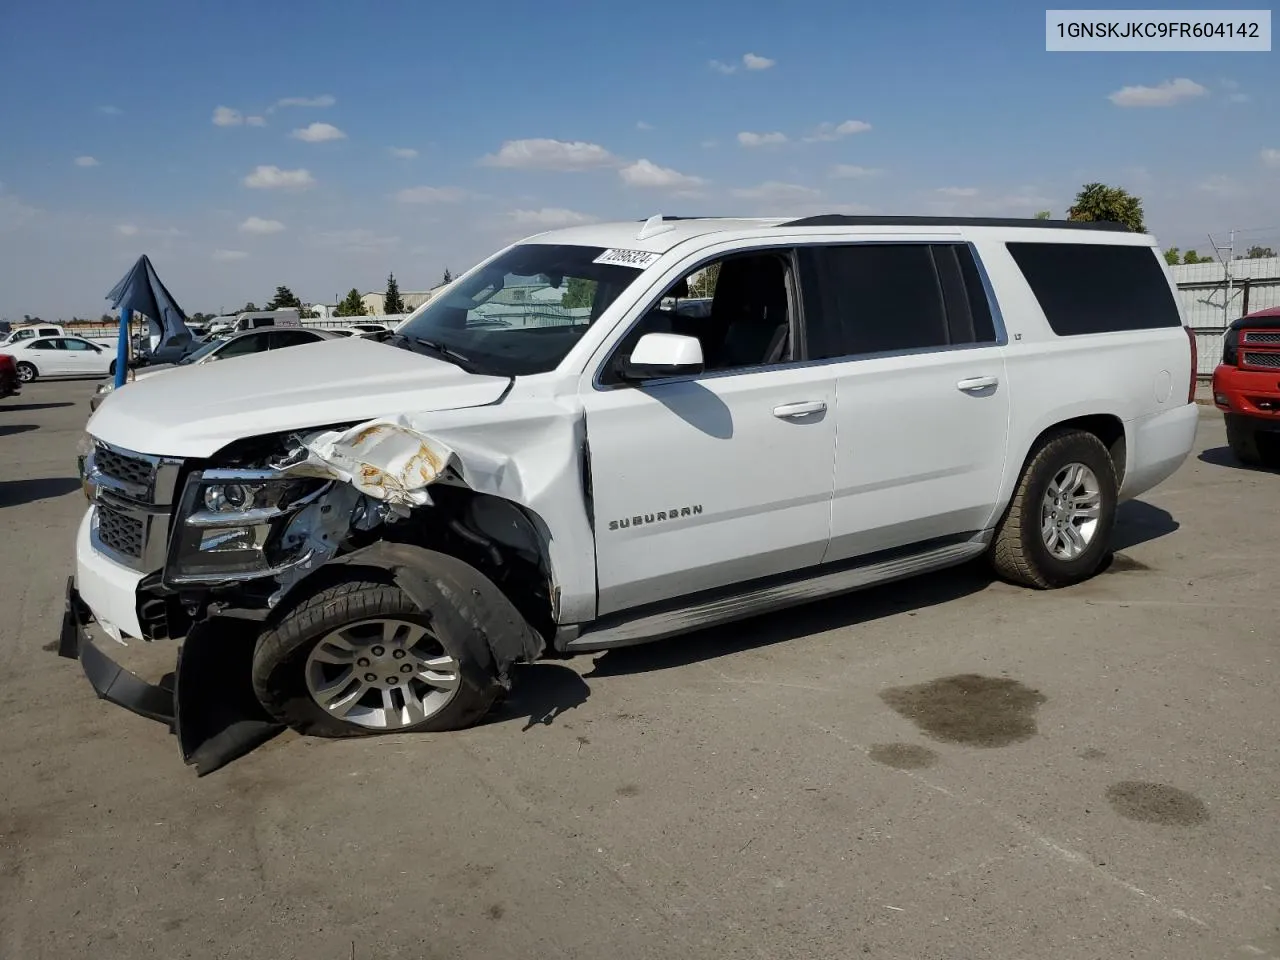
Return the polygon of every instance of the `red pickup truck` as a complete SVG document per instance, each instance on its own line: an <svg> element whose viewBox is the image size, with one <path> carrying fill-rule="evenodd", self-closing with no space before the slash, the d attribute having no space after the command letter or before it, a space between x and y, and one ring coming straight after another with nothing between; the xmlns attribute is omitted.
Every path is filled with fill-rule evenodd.
<svg viewBox="0 0 1280 960"><path fill-rule="evenodd" d="M0 354L0 399L18 394L20 389L20 382L17 375L16 364L12 356L5 354Z"/></svg>
<svg viewBox="0 0 1280 960"><path fill-rule="evenodd" d="M1222 363L1214 370L1213 393L1215 404L1224 414L1228 443L1235 458L1245 464L1280 468L1280 307L1254 312L1234 321L1224 332Z"/></svg>

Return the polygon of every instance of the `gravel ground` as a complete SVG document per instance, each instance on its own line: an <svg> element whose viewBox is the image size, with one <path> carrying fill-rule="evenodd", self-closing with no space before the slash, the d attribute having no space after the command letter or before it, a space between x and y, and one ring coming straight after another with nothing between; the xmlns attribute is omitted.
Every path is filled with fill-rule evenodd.
<svg viewBox="0 0 1280 960"><path fill-rule="evenodd" d="M524 668L516 697L490 723L462 733L331 742L285 734L219 772L197 779L164 727L97 700L77 666L46 649L57 635L75 525L84 508L73 467L92 383L38 383L0 404L0 761L0 956L15 958L335 958L771 958L1280 958L1280 746L1277 739L1280 476L1234 466L1217 412L1205 409L1196 452L1174 478L1122 510L1113 563L1089 584L1041 594L994 582L979 568L948 572L656 645Z"/></svg>

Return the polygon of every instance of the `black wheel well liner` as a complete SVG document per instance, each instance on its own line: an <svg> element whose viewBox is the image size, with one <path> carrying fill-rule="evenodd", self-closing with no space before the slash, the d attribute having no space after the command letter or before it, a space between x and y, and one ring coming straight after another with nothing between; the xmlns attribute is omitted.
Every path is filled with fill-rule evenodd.
<svg viewBox="0 0 1280 960"><path fill-rule="evenodd" d="M1066 431L1077 430L1095 435L1107 449L1115 468L1117 487L1122 485L1125 474L1127 455L1126 436L1123 420L1112 414L1091 414L1063 420L1048 427L1037 436L1024 458L1023 468L1050 437Z"/></svg>

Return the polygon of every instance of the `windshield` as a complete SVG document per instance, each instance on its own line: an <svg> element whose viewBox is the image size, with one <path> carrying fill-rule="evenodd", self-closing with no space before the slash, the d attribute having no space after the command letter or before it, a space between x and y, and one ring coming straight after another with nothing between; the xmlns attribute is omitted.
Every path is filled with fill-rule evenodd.
<svg viewBox="0 0 1280 960"><path fill-rule="evenodd" d="M181 364L188 364L193 363L201 359L226 342L221 340L215 340L204 345L178 362Z"/></svg>
<svg viewBox="0 0 1280 960"><path fill-rule="evenodd" d="M423 341L440 348L477 373L510 376L540 373L554 369L607 307L642 273L633 267L594 263L606 250L596 247L529 243L516 246L429 302L419 315L404 324L396 331L405 347Z"/></svg>

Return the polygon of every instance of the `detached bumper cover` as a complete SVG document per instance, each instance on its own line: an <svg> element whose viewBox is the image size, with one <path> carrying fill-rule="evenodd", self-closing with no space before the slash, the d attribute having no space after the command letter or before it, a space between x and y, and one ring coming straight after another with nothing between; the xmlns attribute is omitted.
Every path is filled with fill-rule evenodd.
<svg viewBox="0 0 1280 960"><path fill-rule="evenodd" d="M195 767L199 776L209 774L256 748L282 731L285 726L267 715L252 692L249 665L256 636L250 627L198 625L177 650L175 670L158 684L149 683L117 664L94 642L86 627L94 617L75 589L74 577L68 579L63 620L57 646L59 656L79 660L87 679L99 697L143 717L164 723L177 739L184 762Z"/></svg>

